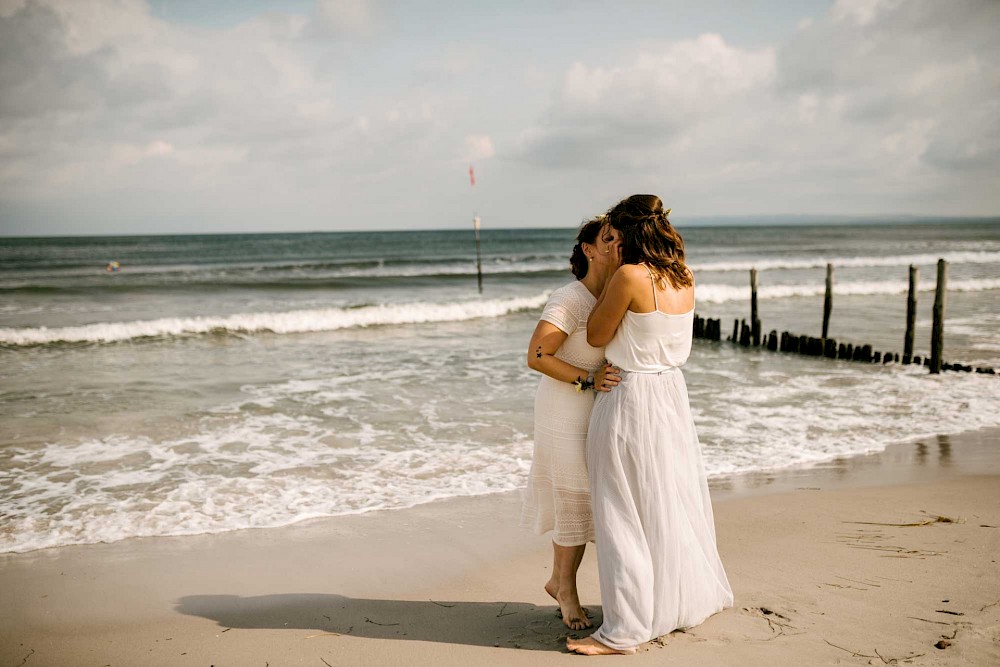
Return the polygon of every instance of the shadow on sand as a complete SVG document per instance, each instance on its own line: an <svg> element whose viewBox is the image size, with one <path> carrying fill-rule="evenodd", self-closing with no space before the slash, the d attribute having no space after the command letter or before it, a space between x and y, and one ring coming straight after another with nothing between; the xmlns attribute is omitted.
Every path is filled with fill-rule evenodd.
<svg viewBox="0 0 1000 667"><path fill-rule="evenodd" d="M542 607L527 603L507 602L470 602L439 600L416 601L360 599L330 594L280 594L249 597L226 595L197 595L180 598L174 609L182 614L212 619L225 628L244 629L300 629L370 638L416 640L480 646L516 647L522 649L564 651L567 633L579 637L588 635L593 629L573 633L561 623L556 605ZM600 625L600 606L590 608L595 629Z"/></svg>

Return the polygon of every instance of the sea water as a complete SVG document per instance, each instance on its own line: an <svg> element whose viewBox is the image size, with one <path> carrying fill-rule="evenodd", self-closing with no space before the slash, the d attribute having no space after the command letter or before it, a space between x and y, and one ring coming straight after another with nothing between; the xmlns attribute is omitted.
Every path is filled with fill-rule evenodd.
<svg viewBox="0 0 1000 667"><path fill-rule="evenodd" d="M549 292L573 279L567 265L575 229L483 230L483 295L477 293L473 231L0 239L0 552L139 537L279 526L309 518L406 507L436 499L517 489L524 485L530 464L533 396L539 377L525 366L528 339ZM856 226L680 227L697 280L697 310L701 316L721 318L724 335L749 312L749 268L760 269L760 314L764 329L820 335L826 263L836 265L831 337L902 353L909 264L920 266L916 353L928 353L936 259L949 260L945 360L1000 367L1000 227L994 224L894 224ZM794 356L698 340L684 370L710 476L797 466L883 449L893 441L1000 425L1000 377L960 373L929 375L923 367L864 364Z"/></svg>

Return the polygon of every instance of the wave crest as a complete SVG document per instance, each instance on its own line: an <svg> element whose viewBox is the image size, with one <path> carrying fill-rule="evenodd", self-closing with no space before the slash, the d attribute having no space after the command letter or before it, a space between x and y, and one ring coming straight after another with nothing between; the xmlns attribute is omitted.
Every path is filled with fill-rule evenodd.
<svg viewBox="0 0 1000 667"><path fill-rule="evenodd" d="M858 281L834 284L834 295L842 296L891 295L908 293L908 281ZM749 300L751 295L750 290L745 286L707 284L697 286L697 298L700 303L723 303L732 301ZM821 296L825 294L825 284L811 284L809 285L766 285L759 288L758 297L762 299L773 299ZM947 287L949 292L973 292L1000 289L1000 279L974 279L949 283ZM935 287L931 282L919 287L922 292L934 291Z"/></svg>
<svg viewBox="0 0 1000 667"><path fill-rule="evenodd" d="M106 343L140 338L223 333L261 333L292 334L377 326L457 321L499 317L515 312L542 308L551 292L547 291L537 295L513 298L441 303L416 302L347 308L312 309L280 312L244 313L215 317L169 318L119 322L103 322L77 326L57 327L0 328L0 346L28 346L61 343ZM906 281L860 281L835 284L835 295L890 295L907 293L908 285ZM702 284L697 287L697 302L712 304L748 300L751 294L745 286ZM757 295L762 299L774 299L822 296L826 290L824 284L762 286ZM949 292L971 292L1000 289L1000 279L974 279L953 282L948 285ZM920 291L934 291L934 284L925 284Z"/></svg>
<svg viewBox="0 0 1000 667"><path fill-rule="evenodd" d="M934 265L941 258L953 264L977 264L1000 263L1000 252L982 251L969 251L938 254L922 254L878 256L791 259L787 258L765 259L757 259L744 261L722 262L692 263L692 268L698 271L717 272L747 271L754 268L761 270L781 270L823 268L829 263L838 268L888 267L906 265Z"/></svg>
<svg viewBox="0 0 1000 667"><path fill-rule="evenodd" d="M139 338L204 334L217 332L248 333L268 332L282 334L316 332L360 327L454 321L497 317L514 312L543 307L550 292L519 298L483 300L448 303L416 303L384 304L354 308L335 308L280 312L245 313L215 317L167 318L152 320L96 323L87 325L50 328L0 328L0 345L25 346L57 343L114 342Z"/></svg>

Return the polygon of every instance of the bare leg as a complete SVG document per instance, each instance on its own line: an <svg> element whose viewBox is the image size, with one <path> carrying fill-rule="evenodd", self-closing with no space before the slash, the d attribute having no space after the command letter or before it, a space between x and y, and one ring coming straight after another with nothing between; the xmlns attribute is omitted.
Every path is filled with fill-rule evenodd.
<svg viewBox="0 0 1000 667"><path fill-rule="evenodd" d="M614 649L590 637L582 639L567 638L567 648L572 652L587 655L612 655L616 654L629 655L636 654L637 648L621 649Z"/></svg>
<svg viewBox="0 0 1000 667"><path fill-rule="evenodd" d="M577 574L583 558L584 557L586 545L580 545L577 555L574 561L573 570L573 581L575 582L577 578ZM585 617L589 619L591 615L590 611L586 607L582 607ZM591 624L587 623L587 627L591 627Z"/></svg>
<svg viewBox="0 0 1000 667"><path fill-rule="evenodd" d="M544 586L545 590L553 599L558 601L558 597L559 581L561 573L561 561L559 557L558 545L553 542L553 558L552 573L549 580Z"/></svg>
<svg viewBox="0 0 1000 667"><path fill-rule="evenodd" d="M554 597L559 604L564 625L574 630L581 630L592 626L580 604L576 582L577 572L582 560L587 545L582 545L566 547L553 543L554 555L553 575L556 579L556 585L553 592L550 588L551 580L546 586L547 592Z"/></svg>

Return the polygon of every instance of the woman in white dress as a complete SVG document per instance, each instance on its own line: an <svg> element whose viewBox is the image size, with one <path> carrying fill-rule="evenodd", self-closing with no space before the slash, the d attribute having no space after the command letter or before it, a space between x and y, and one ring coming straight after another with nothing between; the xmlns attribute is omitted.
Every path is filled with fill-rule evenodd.
<svg viewBox="0 0 1000 667"><path fill-rule="evenodd" d="M590 638L566 641L570 650L585 654L634 653L639 645L676 629L692 627L734 603L732 591L717 551L713 514L699 443L680 366L686 362L691 349L695 299L694 276L685 264L683 240L669 222L658 196L635 194L608 211L608 224L620 233L620 268L610 277L588 321L588 341L595 346L606 345L606 358L621 370L622 380L612 393L599 395L592 413L587 447L604 622Z"/></svg>
<svg viewBox="0 0 1000 667"><path fill-rule="evenodd" d="M539 534L553 531L553 569L545 589L559 604L564 624L575 631L591 626L578 598L576 576L587 544L594 536L586 461L586 437L595 391L608 391L619 379L613 369L605 366L603 347L593 347L587 343L587 320L606 279L617 236L600 218L586 223L581 227L571 259L571 267L577 279L552 293L530 340L527 361L529 367L543 374L536 393L534 417L534 453L522 510L521 525Z"/></svg>

